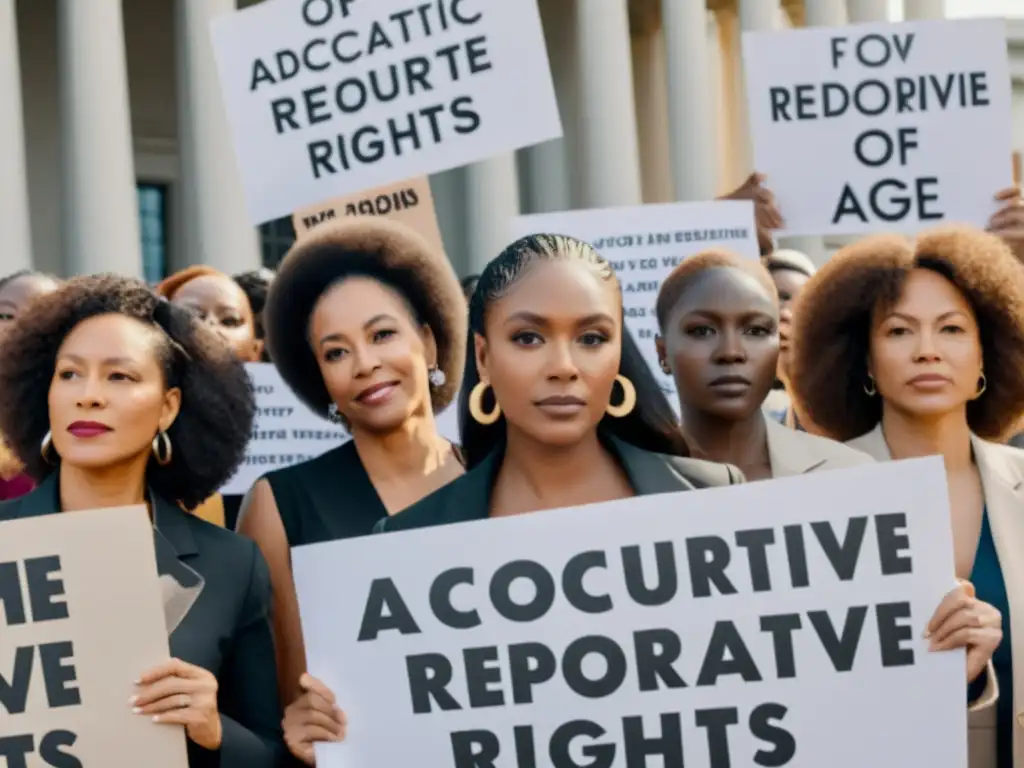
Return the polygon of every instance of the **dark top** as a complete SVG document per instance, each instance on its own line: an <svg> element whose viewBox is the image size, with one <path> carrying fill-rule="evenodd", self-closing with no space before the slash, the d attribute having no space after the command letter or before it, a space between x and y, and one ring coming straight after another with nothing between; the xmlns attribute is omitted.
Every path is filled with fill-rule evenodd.
<svg viewBox="0 0 1024 768"><path fill-rule="evenodd" d="M268 473L265 477L271 488L286 534L289 547L331 541L370 534L377 521L387 516L387 511L362 464L353 442L349 442L308 461Z"/></svg>
<svg viewBox="0 0 1024 768"><path fill-rule="evenodd" d="M225 522L225 528L232 531L236 528L241 505L245 495L222 495L222 501L224 510Z"/></svg>
<svg viewBox="0 0 1024 768"><path fill-rule="evenodd" d="M741 471L734 466L695 459L669 456L647 451L610 436L602 436L603 442L618 460L637 495L647 495L730 485L745 482ZM397 515L382 519L374 528L374 532L389 532L483 519L489 516L492 489L503 458L503 450L497 450L472 470Z"/></svg>
<svg viewBox="0 0 1024 768"><path fill-rule="evenodd" d="M1011 627L1009 619L1010 607L987 510L984 514L982 529L971 577L978 599L995 607L1003 617L1003 639L991 658L999 689L999 697L996 703L997 745L997 768L1013 768L1014 699L1013 692ZM969 700L978 699L985 689L986 677L983 673L970 687Z"/></svg>
<svg viewBox="0 0 1024 768"><path fill-rule="evenodd" d="M174 504L151 494L154 513L158 571L184 582L180 572L198 573L205 582L197 599L169 636L171 656L210 671L219 682L218 705L224 727L221 749L210 752L188 740L189 768L276 768L288 754L283 742L273 643L269 619L271 592L268 568L255 543L186 513ZM0 521L42 516L60 512L57 473L52 473L33 493L0 505Z"/></svg>

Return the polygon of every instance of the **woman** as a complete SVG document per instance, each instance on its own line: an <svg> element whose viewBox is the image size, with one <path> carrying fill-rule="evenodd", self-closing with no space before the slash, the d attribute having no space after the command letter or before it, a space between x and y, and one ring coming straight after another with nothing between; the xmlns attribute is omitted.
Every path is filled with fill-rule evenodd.
<svg viewBox="0 0 1024 768"><path fill-rule="evenodd" d="M108 276L72 279L55 292L34 302L5 340L0 355L0 428L39 485L35 492L0 506L0 521L73 511L146 504L153 521L158 571L174 588L166 606L172 661L150 671L140 670L140 684L130 705L140 716L157 717L159 722L186 727L190 768L272 768L284 757L269 619L270 594L266 564L254 544L187 514L231 475L243 457L255 410L247 375L214 335L135 280Z"/></svg>
<svg viewBox="0 0 1024 768"><path fill-rule="evenodd" d="M817 269L805 254L795 250L782 249L763 257L762 262L769 272L775 284L779 300L780 310L779 335L779 357L775 383L765 402L765 407L773 418L793 429L802 429L795 416L786 387L789 378L788 371L793 319L792 309L795 301L803 287Z"/></svg>
<svg viewBox="0 0 1024 768"><path fill-rule="evenodd" d="M13 324L19 315L30 302L55 290L59 284L57 279L43 273L24 270L0 278L0 339ZM0 438L0 501L10 500L21 496L31 491L34 485L30 477L22 471L21 463Z"/></svg>
<svg viewBox="0 0 1024 768"><path fill-rule="evenodd" d="M256 541L269 562L274 596L274 623L281 689L286 705L301 694L299 680L307 669L288 550L295 546L369 534L378 519L398 512L464 472L455 448L438 433L435 416L451 402L462 367L466 320L459 282L446 258L412 230L385 220L363 218L323 225L299 242L282 262L264 310L269 349L285 382L313 411L347 426L353 440L315 459L271 473L257 481L243 505L238 531Z"/></svg>
<svg viewBox="0 0 1024 768"><path fill-rule="evenodd" d="M275 275L274 271L266 268L244 272L233 276L234 280L247 296L254 318L255 334L262 346L261 361L270 362L265 343L265 334L262 316L268 292Z"/></svg>
<svg viewBox="0 0 1024 768"><path fill-rule="evenodd" d="M656 308L660 331L656 344L662 369L674 378L680 403L683 431L692 450L702 458L738 466L749 481L872 463L870 457L833 441L789 429L766 415L761 407L775 379L780 351L780 301L770 273L758 262L725 252L707 251L685 260L662 282Z"/></svg>
<svg viewBox="0 0 1024 768"><path fill-rule="evenodd" d="M1024 410L1024 268L996 236L961 227L923 233L914 243L895 236L870 237L841 250L808 282L797 304L792 379L795 406L830 436L881 460L939 454L945 459L951 509L957 577L972 581L979 601L990 603L1010 620L1002 622L1005 639L998 643L998 613L989 616L981 627L964 631L972 644L998 644L993 656L995 681L987 674L972 680L971 698L987 700L980 689L997 681L1000 694L994 718L972 717L971 766L1024 766L1024 739L1019 735L1014 705L1015 670L1024 671L1024 656L1014 660L1013 637L1023 637L1024 576L1015 570L1024 541L1020 512L1024 497L1024 452L995 443L1018 422Z"/></svg>
<svg viewBox="0 0 1024 768"><path fill-rule="evenodd" d="M229 346L237 359L244 363L260 362L264 344L257 334L254 313L246 294L234 279L210 266L192 266L169 276L156 287L157 294L167 299L173 304L188 310L215 331ZM238 495L223 497L217 492L204 502L195 512L199 517L222 527L233 529L237 519L242 497Z"/></svg>

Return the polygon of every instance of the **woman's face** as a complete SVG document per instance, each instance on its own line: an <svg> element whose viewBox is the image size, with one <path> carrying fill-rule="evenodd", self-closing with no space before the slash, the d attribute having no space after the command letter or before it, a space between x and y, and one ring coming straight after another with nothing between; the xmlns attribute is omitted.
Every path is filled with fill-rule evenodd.
<svg viewBox="0 0 1024 768"><path fill-rule="evenodd" d="M171 300L174 304L188 309L213 328L231 347L238 359L243 362L256 362L260 360L262 351L262 341L256 339L254 320L247 296L241 288L229 277L217 275L203 275L193 279L178 289Z"/></svg>
<svg viewBox="0 0 1024 768"><path fill-rule="evenodd" d="M511 429L518 429L540 444L554 446L574 445L595 429L605 414L619 369L621 354L621 300L616 282L602 278L593 268L577 261L535 261L507 294L488 307L484 337L476 336L476 360L482 381L488 381Z"/></svg>
<svg viewBox="0 0 1024 768"><path fill-rule="evenodd" d="M913 416L938 416L960 409L977 396L982 368L983 357L977 321L972 307L964 295L948 280L932 270L915 269L908 278L899 301L890 309L876 312L872 322L868 366L878 392L888 405Z"/></svg>
<svg viewBox="0 0 1024 768"><path fill-rule="evenodd" d="M17 317L30 302L55 290L57 286L53 280L42 276L34 275L26 275L7 282L0 290L0 337L13 324Z"/></svg>
<svg viewBox="0 0 1024 768"><path fill-rule="evenodd" d="M658 342L659 356L673 376L684 412L688 410L730 420L747 419L760 408L774 381L779 347L779 311L776 299L752 276L734 268L711 268L696 276L693 283L683 292L669 316L664 335Z"/></svg>
<svg viewBox="0 0 1024 768"><path fill-rule="evenodd" d="M148 461L154 437L161 431L166 431L177 416L180 405L180 390L166 389L162 366L158 357L159 331L135 319L118 314L103 314L83 321L70 332L59 349L48 398L49 415L53 445L65 465L96 470L132 465L136 461Z"/></svg>
<svg viewBox="0 0 1024 768"><path fill-rule="evenodd" d="M354 431L389 432L399 428L409 417L427 412L431 408L428 371L436 363L437 351L430 331L417 323L408 304L397 291L371 278L351 277L328 289L318 301L311 316L309 338L328 392Z"/></svg>
<svg viewBox="0 0 1024 768"><path fill-rule="evenodd" d="M793 269L775 269L771 273L777 288L779 303L779 345L778 378L785 380L789 363L789 353L792 336L793 313L792 313L793 303L809 279L808 275Z"/></svg>

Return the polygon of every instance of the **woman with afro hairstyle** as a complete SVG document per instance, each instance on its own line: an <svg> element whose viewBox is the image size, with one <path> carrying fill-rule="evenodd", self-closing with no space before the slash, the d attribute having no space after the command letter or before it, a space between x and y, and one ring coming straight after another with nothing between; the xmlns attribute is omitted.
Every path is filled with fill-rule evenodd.
<svg viewBox="0 0 1024 768"><path fill-rule="evenodd" d="M305 656L289 554L290 547L369 534L378 520L398 512L464 473L458 449L439 433L435 416L451 403L462 374L466 333L466 308L458 279L445 256L412 230L395 222L367 217L322 225L298 242L282 262L267 299L263 317L271 355L286 384L315 412L349 429L353 440L312 460L273 472L258 480L243 505L237 530L256 541L268 560L274 589L274 617L281 691L288 706L285 725L289 746L297 758L312 762L315 726L307 720L309 698L302 691L321 690L318 682L306 675ZM343 726L340 715L334 725L339 735Z"/></svg>
<svg viewBox="0 0 1024 768"><path fill-rule="evenodd" d="M969 695L975 709L984 709L998 695L998 707L971 715L971 767L1024 765L1024 738L1017 734L1013 672L1024 669L1024 634L1024 575L1018 565L1024 545L1024 451L999 444L1024 414L1024 268L998 237L971 228L944 228L921 234L914 242L898 236L871 236L839 251L806 285L796 305L791 381L796 409L827 435L882 460L938 455L944 457L949 489L957 577L962 580L961 589L949 597L949 619L929 626L935 648L967 647Z"/></svg>
<svg viewBox="0 0 1024 768"><path fill-rule="evenodd" d="M244 363L258 362L262 359L263 342L258 333L254 312L247 294L233 278L209 266L198 265L186 268L168 277L155 287L156 293L193 314L217 333L232 350L237 359ZM195 513L204 520L231 529L235 526L242 499L241 495L223 496L217 492L202 503Z"/></svg>
<svg viewBox="0 0 1024 768"><path fill-rule="evenodd" d="M136 714L186 728L190 768L272 768L284 757L269 611L271 598L267 567L258 549L249 541L188 514L233 474L243 457L253 421L254 401L248 375L223 343L189 313L172 306L138 281L110 275L73 279L30 305L0 346L0 428L38 486L32 493L0 506L0 521L130 505L146 505L152 520L158 568L163 583L172 661L151 670L142 670L131 705Z"/></svg>

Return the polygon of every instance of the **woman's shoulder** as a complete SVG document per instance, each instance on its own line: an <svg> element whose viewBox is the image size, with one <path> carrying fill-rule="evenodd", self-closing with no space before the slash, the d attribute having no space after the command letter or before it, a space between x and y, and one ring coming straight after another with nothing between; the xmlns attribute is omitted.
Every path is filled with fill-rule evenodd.
<svg viewBox="0 0 1024 768"><path fill-rule="evenodd" d="M488 515L489 490L492 468L486 465L478 465L397 514L382 519L374 529L374 533L416 529L484 518Z"/></svg>
<svg viewBox="0 0 1024 768"><path fill-rule="evenodd" d="M665 461L697 489L732 485L747 482L741 470L734 465L687 457L681 457L662 454L655 454Z"/></svg>
<svg viewBox="0 0 1024 768"><path fill-rule="evenodd" d="M793 440L803 443L815 456L823 460L848 467L877 463L876 459L858 447L857 439L846 443L839 442L830 438L796 430L791 430Z"/></svg>

